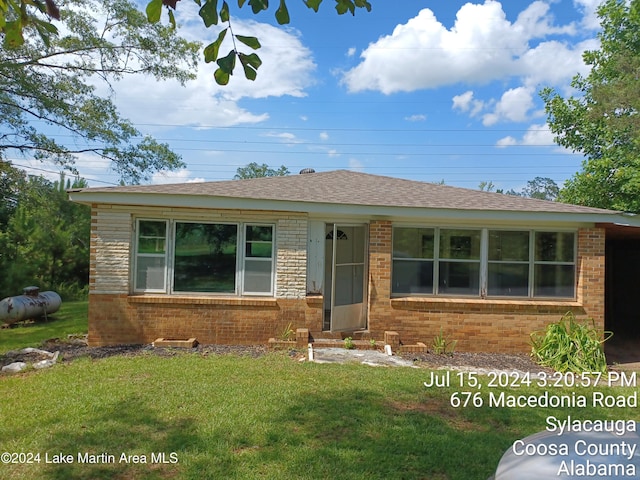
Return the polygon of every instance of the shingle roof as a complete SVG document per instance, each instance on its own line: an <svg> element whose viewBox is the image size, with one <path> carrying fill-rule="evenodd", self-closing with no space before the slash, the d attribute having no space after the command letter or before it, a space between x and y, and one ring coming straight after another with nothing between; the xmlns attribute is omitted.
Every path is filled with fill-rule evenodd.
<svg viewBox="0 0 640 480"><path fill-rule="evenodd" d="M202 196L331 204L466 210L508 211L587 214L593 213L606 214L618 213L607 210L461 188L424 182L343 170L332 171L276 177L196 183L87 188L75 192L126 194Z"/></svg>

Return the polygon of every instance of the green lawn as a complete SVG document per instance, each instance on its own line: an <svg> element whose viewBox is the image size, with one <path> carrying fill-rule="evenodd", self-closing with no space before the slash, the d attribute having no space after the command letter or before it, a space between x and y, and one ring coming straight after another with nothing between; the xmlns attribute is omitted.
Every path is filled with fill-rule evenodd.
<svg viewBox="0 0 640 480"><path fill-rule="evenodd" d="M493 474L501 456L514 440L544 429L548 415L586 419L640 419L636 408L579 408L559 410L539 408L452 408L448 400L457 387L424 388L429 372L424 369L371 367L351 364L344 365L300 363L279 352L255 359L248 357L183 353L163 357L151 352L135 357L113 357L101 360L80 359L59 364L50 369L0 376L0 452L33 453L30 464L0 463L0 478L25 479L335 479L376 479L485 480ZM512 392L541 395L542 389L526 388ZM64 464L48 463L69 455L73 463ZM632 393L633 389L615 388L616 395ZM552 389L554 393L570 394L571 390ZM80 463L80 460L98 460L98 464ZM10 336L20 330L2 331ZM158 463L163 453L167 463ZM480 390L486 399L489 389Z"/></svg>
<svg viewBox="0 0 640 480"><path fill-rule="evenodd" d="M88 301L78 301L76 302L63 302L58 312L51 315L47 321L41 320L31 323L20 322L7 329L0 329L0 354L13 350L28 347L37 347L45 340L53 338L66 338L68 334L87 334L87 321Z"/></svg>

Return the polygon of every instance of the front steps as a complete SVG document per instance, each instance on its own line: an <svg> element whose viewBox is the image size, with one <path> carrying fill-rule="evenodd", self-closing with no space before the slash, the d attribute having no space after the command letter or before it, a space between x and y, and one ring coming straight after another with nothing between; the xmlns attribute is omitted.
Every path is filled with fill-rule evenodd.
<svg viewBox="0 0 640 480"><path fill-rule="evenodd" d="M310 334L308 329L299 327L296 331L296 340L280 340L273 338L269 339L268 346L275 349L280 348L293 348L300 349L307 348L310 343L315 348L346 348L345 338L349 337L353 338L350 343L354 349L363 350L385 350L385 345L390 345L392 352L397 353L427 353L427 346L422 342L412 345L404 345L400 343L399 333L392 331L384 331L384 342L377 341L373 342L369 339L358 339L357 336L364 336L361 332L348 333L342 334L343 338L313 338Z"/></svg>

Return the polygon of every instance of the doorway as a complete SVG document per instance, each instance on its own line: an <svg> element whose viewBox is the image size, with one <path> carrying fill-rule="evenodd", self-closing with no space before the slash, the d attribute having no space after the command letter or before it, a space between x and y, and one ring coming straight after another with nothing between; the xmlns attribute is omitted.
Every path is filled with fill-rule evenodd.
<svg viewBox="0 0 640 480"><path fill-rule="evenodd" d="M327 331L338 332L361 330L366 328L366 262L367 234L366 225L325 224L325 268L324 319L323 329Z"/></svg>

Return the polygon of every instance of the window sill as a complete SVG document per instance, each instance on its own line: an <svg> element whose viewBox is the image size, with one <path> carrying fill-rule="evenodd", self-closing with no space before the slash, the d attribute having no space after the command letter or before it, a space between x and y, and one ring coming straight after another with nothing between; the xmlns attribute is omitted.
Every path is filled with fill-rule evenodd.
<svg viewBox="0 0 640 480"><path fill-rule="evenodd" d="M569 299L561 299L555 300L546 298L544 299L495 299L497 298L486 299L470 297L397 297L391 299L391 307L399 309L419 309L432 308L437 309L458 308L463 307L480 310L485 308L491 310L517 310L530 308L541 309L546 309L554 311L562 311L582 309L583 305L575 300Z"/></svg>
<svg viewBox="0 0 640 480"><path fill-rule="evenodd" d="M277 299L273 297L254 297L220 296L172 295L149 294L145 295L128 295L128 302L132 304L160 304L183 305L215 305L238 306L256 306L273 307L277 306Z"/></svg>

